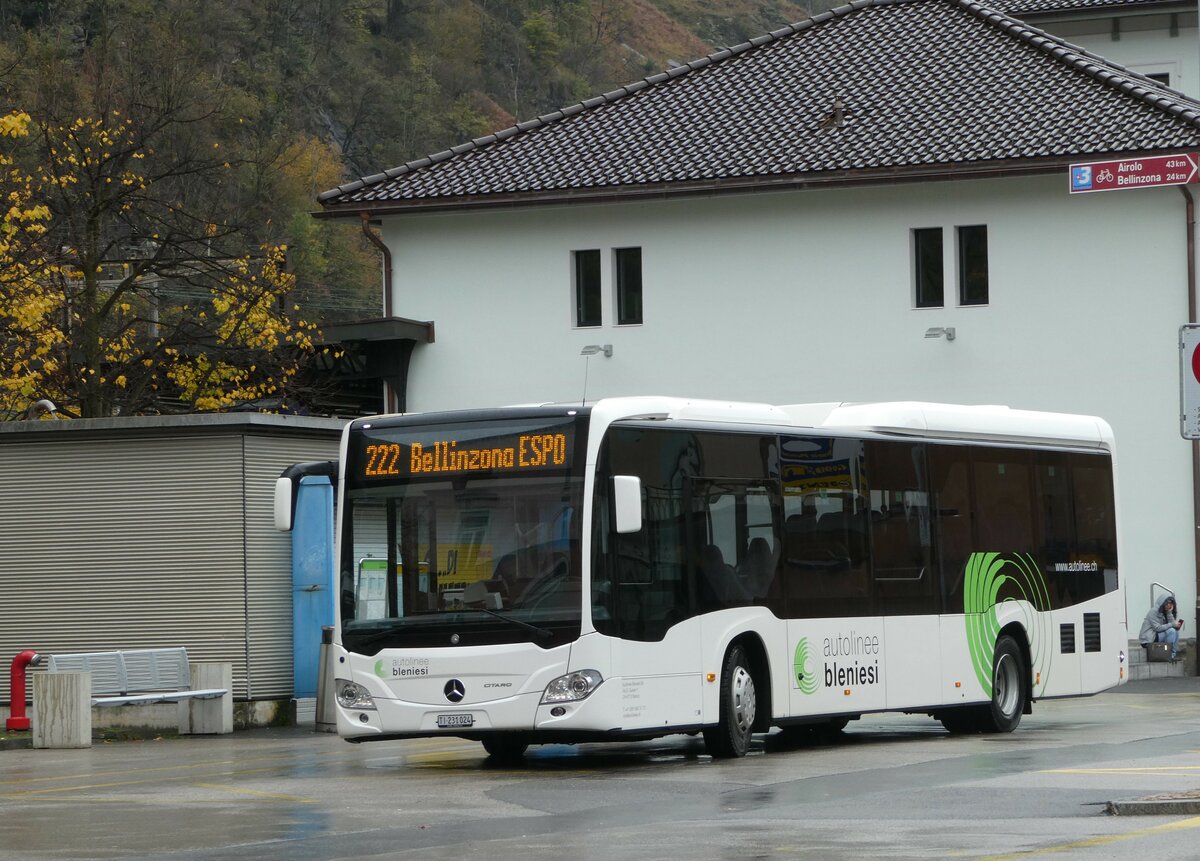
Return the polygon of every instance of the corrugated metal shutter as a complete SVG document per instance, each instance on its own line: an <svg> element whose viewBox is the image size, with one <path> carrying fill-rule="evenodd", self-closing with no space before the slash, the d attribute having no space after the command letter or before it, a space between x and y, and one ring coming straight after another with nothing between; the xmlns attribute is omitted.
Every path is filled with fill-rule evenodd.
<svg viewBox="0 0 1200 861"><path fill-rule="evenodd" d="M8 702L11 656L29 647L44 654L183 645L192 660L220 660L234 663L234 698L286 698L291 696L291 581L290 536L274 531L271 505L275 479L292 462L337 457L337 433L333 426L306 433L250 427L180 427L106 435L66 433L14 435L0 439L0 702Z"/></svg>
<svg viewBox="0 0 1200 861"><path fill-rule="evenodd" d="M337 459L338 440L280 439L248 435L244 440L245 463L246 539L248 634L251 676L249 680L251 697L269 699L290 698L293 694L291 535L276 531L273 526L273 493L276 480L284 468L298 462L321 459Z"/></svg>
<svg viewBox="0 0 1200 861"><path fill-rule="evenodd" d="M0 479L5 489L0 495L0 657L31 647L42 652L70 652L183 645L194 659L234 660L236 678L243 677L245 631L240 442L237 436L175 436L165 435L107 439L37 439L0 445ZM2 660L4 676L0 696L8 700L8 660Z"/></svg>

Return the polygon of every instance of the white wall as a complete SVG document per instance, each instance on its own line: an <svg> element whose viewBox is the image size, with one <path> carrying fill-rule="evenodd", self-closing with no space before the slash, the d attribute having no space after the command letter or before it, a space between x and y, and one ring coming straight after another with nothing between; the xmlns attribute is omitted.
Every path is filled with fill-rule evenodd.
<svg viewBox="0 0 1200 861"><path fill-rule="evenodd" d="M412 411L582 398L586 370L588 399L621 394L673 394L774 402L920 399L1097 414L1111 422L1117 435L1124 528L1121 561L1130 585L1129 619L1135 634L1155 579L1178 589L1181 607L1195 607L1190 446L1180 438L1177 332L1187 315L1184 200L1178 189L1152 189L1069 196L1065 171L1052 177L929 184L388 219L384 233L394 252L397 314L436 322L437 342L414 351L407 399ZM571 250L601 247L606 288L611 284L611 248L641 246L644 278L644 326L615 327L610 300L601 329L572 328ZM990 305L954 308L953 227L986 223L989 243ZM913 310L910 230L944 226L948 308ZM579 356L582 345L611 342L613 358ZM924 339L929 326L955 326L956 341Z"/></svg>

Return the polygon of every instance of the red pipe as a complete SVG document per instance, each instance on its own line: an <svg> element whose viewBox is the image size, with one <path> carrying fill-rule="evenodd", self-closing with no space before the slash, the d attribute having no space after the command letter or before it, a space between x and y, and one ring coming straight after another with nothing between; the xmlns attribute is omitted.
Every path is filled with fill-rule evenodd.
<svg viewBox="0 0 1200 861"><path fill-rule="evenodd" d="M6 730L11 731L27 731L31 729L30 719L25 715L26 697L26 666L40 664L40 656L36 651L26 650L17 654L12 662L10 680L11 684L10 715L6 722Z"/></svg>

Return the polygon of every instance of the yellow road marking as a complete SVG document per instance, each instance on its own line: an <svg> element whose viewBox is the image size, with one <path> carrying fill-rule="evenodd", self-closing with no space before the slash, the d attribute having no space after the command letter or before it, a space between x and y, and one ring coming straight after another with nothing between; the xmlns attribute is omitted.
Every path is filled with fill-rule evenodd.
<svg viewBox="0 0 1200 861"><path fill-rule="evenodd" d="M974 859L974 861L1013 861L1057 853L1068 852L1076 849L1096 847L1169 831L1175 831L1200 827L1200 817L1193 817L1181 821L1159 825L1118 834L1088 838L1068 843L1001 855L988 856Z"/></svg>
<svg viewBox="0 0 1200 861"><path fill-rule="evenodd" d="M317 799L303 797L285 794L272 793L225 785L202 783L197 783L197 787L225 792L252 796L260 798L297 803L309 804L318 803Z"/></svg>
<svg viewBox="0 0 1200 861"><path fill-rule="evenodd" d="M345 755L338 752L305 752L300 755L279 755L255 757L246 759L224 759L177 765L129 769L33 778L19 778L0 781L0 792L0 799L13 799L78 792L84 792L165 782L179 783L220 776L226 777L274 772L317 759L328 759ZM461 759L480 758L482 750L467 741L450 747L427 749L419 753L398 752L392 756L384 758L375 757L358 763L365 769L372 768L370 762L432 759L430 763L417 763L422 768L437 768L452 767L451 762L439 766L434 758L455 755ZM257 768L237 767L248 763L261 763ZM136 779L120 780L122 775L139 775ZM43 784L35 788L15 788L34 784ZM69 781L83 781L50 786L44 785L49 783L62 784Z"/></svg>
<svg viewBox="0 0 1200 861"><path fill-rule="evenodd" d="M1113 767L1109 769L1044 769L1038 773L1045 775L1179 775L1196 771L1200 771L1200 765L1146 765L1120 769Z"/></svg>
<svg viewBox="0 0 1200 861"><path fill-rule="evenodd" d="M196 780L196 775L180 775L172 777L160 777L144 780L135 780L113 781L24 790L14 792L0 793L0 799L6 798L11 799L83 791L92 791L112 788L171 782L176 783ZM238 769L212 773L207 777L244 775L278 771L278 766L253 769Z"/></svg>
<svg viewBox="0 0 1200 861"><path fill-rule="evenodd" d="M137 767L107 771L97 771L78 774L69 774L26 778L20 777L0 781L0 787L70 780L84 780L101 775L114 777L126 774L147 774L227 766L239 763L270 762L289 762L295 758L287 755L273 755L248 758L211 760L187 764L180 763L168 766L148 767ZM328 756L332 754L306 754L306 756Z"/></svg>

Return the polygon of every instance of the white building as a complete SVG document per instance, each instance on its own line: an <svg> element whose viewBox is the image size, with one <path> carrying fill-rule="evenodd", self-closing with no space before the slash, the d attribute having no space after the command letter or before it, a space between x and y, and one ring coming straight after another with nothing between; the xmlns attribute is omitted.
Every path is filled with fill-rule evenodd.
<svg viewBox="0 0 1200 861"><path fill-rule="evenodd" d="M970 0L855 0L854 4L502 132L325 193L325 215L376 221L390 253L393 313L436 324L437 340L416 341L400 403L410 411L652 393L789 403L813 401L930 400L1097 414L1116 430L1130 624L1135 632L1156 581L1176 590L1184 609L1196 604L1196 514L1192 444L1180 438L1177 330L1194 312L1189 193L1178 187L1141 187L1107 193L1069 194L1069 164L1200 150L1200 103ZM591 344L612 349L582 356ZM928 337L949 327L956 337Z"/></svg>

